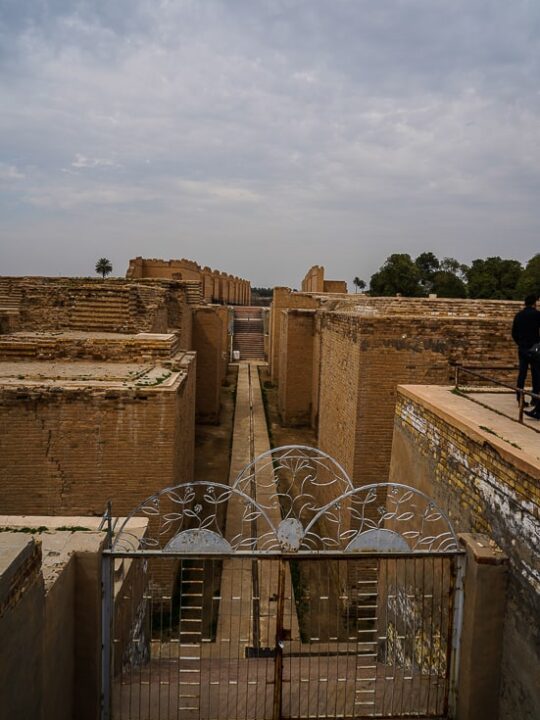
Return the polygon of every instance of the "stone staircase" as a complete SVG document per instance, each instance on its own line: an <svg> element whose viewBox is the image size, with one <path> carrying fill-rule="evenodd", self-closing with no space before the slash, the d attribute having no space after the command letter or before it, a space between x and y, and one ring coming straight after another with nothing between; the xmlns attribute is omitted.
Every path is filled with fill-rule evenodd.
<svg viewBox="0 0 540 720"><path fill-rule="evenodd" d="M234 310L234 327L233 350L240 352L240 359L265 360L264 347L264 330L262 312L261 307L236 307Z"/></svg>
<svg viewBox="0 0 540 720"><path fill-rule="evenodd" d="M198 305L204 303L204 297L203 293L202 284L200 281L195 281L183 280L182 284L184 288L186 296L186 300L188 304Z"/></svg>
<svg viewBox="0 0 540 720"><path fill-rule="evenodd" d="M133 321L133 300L127 288L112 289L104 291L100 289L96 292L96 288L88 287L87 289L83 288L71 292L72 303L69 314L69 327L74 330L101 332L131 332L135 329Z"/></svg>
<svg viewBox="0 0 540 720"><path fill-rule="evenodd" d="M0 277L0 309L6 309L15 311L19 310L22 294L21 289L13 284L9 278L5 278Z"/></svg>

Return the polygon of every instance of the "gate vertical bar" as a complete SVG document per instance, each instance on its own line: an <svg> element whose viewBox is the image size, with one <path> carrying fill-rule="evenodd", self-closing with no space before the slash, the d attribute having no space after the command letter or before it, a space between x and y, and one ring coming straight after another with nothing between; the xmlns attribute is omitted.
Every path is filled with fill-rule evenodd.
<svg viewBox="0 0 540 720"><path fill-rule="evenodd" d="M277 599L276 622L275 653L274 678L273 720L280 720L282 713L282 687L283 665L283 623L284 607L285 585L285 561L281 557L278 562L278 582Z"/></svg>
<svg viewBox="0 0 540 720"><path fill-rule="evenodd" d="M111 680L112 674L111 670L112 648L113 614L113 574L114 556L103 552L101 560L101 579L102 601L101 628L101 720L111 720Z"/></svg>
<svg viewBox="0 0 540 720"><path fill-rule="evenodd" d="M449 718L455 718L457 707L457 698L459 675L459 659L463 618L463 604L464 582L466 558L462 555L457 555L454 559L456 576L455 581L453 616L452 620L453 624L452 637L452 653L450 669L450 684L448 698L448 702Z"/></svg>

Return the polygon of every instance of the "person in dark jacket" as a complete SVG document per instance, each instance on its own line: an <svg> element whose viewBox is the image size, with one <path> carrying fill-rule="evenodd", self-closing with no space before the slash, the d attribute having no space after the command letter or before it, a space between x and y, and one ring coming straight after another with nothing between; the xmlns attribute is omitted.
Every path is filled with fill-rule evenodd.
<svg viewBox="0 0 540 720"><path fill-rule="evenodd" d="M528 295L525 299L525 307L517 313L514 319L512 329L512 336L518 347L519 370L517 382L517 388L524 389L528 368L531 367L532 383L532 392L540 395L540 366L530 360L529 349L540 341L540 312L537 308L537 295ZM532 403L534 407L531 411L524 411L530 416L540 421L540 401L536 400Z"/></svg>

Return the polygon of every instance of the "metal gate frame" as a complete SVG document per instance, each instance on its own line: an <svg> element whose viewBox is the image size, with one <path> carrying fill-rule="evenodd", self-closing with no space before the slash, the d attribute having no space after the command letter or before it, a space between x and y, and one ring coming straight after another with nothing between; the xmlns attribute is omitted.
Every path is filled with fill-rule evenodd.
<svg viewBox="0 0 540 720"><path fill-rule="evenodd" d="M429 497L414 488L394 483L383 483L354 488L344 469L324 452L302 446L286 446L263 454L241 471L232 486L198 481L165 489L142 502L118 528L114 528L110 504L106 514L108 541L102 555L102 720L112 720L112 654L114 631L114 567L117 560L126 559L147 564L156 559L216 561L241 560L250 563L257 579L266 560L277 562L279 568L277 588L274 647L273 720L282 718L284 651L287 638L283 628L288 567L292 563L346 563L347 571L355 562L394 563L396 593L392 598L396 606L404 599L397 596L397 562L449 561L450 567L448 617L446 627L449 635L444 644L446 659L443 711L453 716L462 618L464 556L448 518ZM150 534L142 539L129 534L129 521L135 516L147 516L150 521ZM415 713L363 714L359 711L349 717L413 717ZM396 625L396 645L401 641ZM224 532L225 513L228 527Z"/></svg>

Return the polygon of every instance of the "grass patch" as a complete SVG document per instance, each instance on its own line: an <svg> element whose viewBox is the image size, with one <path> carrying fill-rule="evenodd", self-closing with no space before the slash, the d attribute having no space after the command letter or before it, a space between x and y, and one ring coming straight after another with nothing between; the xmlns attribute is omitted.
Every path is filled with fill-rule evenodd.
<svg viewBox="0 0 540 720"><path fill-rule="evenodd" d="M492 429L486 426L480 424L479 428L492 435L493 435L517 449L522 450L522 449L518 444L511 441L501 436L496 432Z"/></svg>

